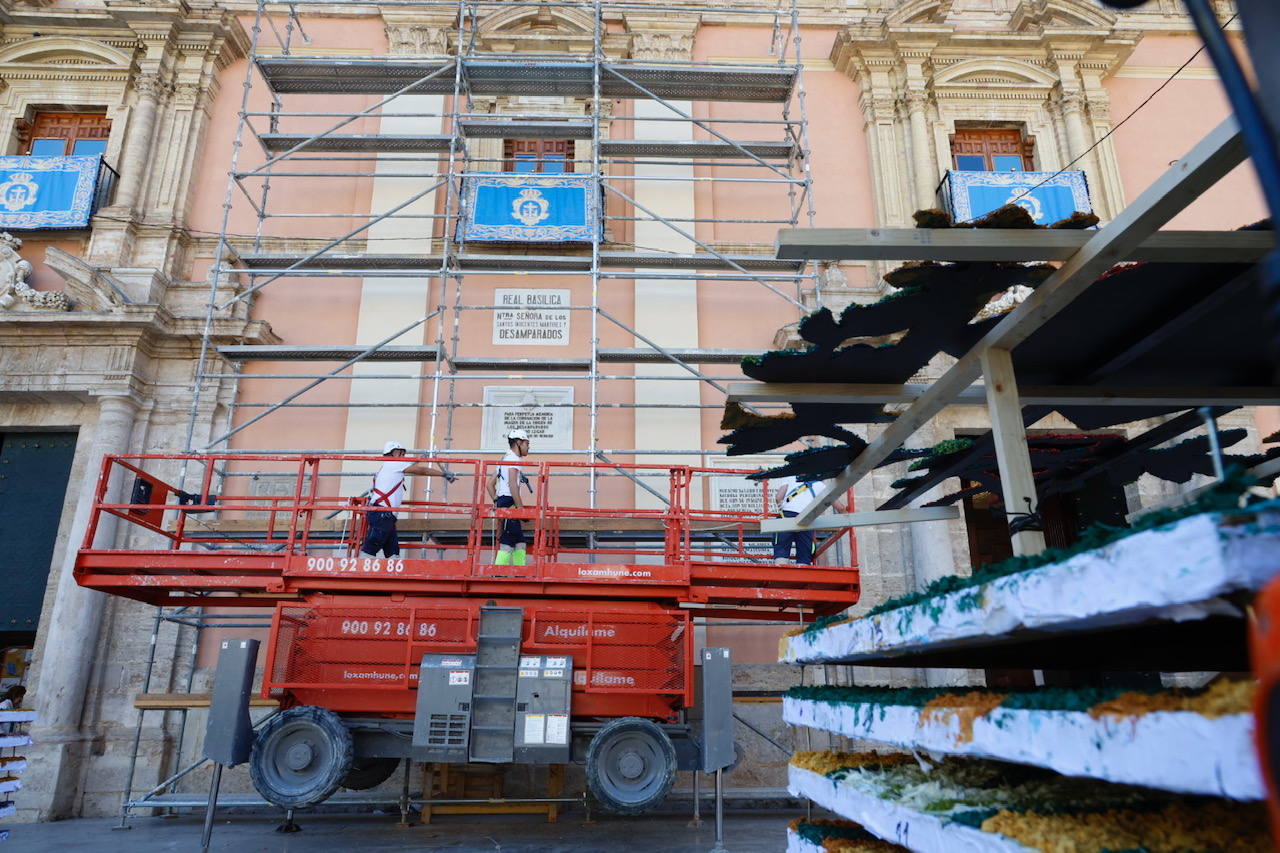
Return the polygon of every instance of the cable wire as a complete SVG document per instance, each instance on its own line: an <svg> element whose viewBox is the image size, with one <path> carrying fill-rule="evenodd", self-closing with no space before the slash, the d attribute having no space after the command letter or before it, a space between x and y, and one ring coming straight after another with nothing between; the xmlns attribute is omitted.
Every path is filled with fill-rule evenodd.
<svg viewBox="0 0 1280 853"><path fill-rule="evenodd" d="M1013 203L1033 192L1067 171L1095 150L1156 97L1165 88L1207 48L1202 43L1201 46L1177 68L1135 108L1084 151L1058 170L1034 186L1022 192L1009 203ZM1233 13L1222 26L1223 30L1236 19L1237 15Z"/></svg>

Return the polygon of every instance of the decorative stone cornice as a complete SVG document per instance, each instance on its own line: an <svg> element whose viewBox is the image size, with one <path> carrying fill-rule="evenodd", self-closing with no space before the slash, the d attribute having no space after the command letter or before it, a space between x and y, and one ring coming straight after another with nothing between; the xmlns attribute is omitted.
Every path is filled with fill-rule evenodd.
<svg viewBox="0 0 1280 853"><path fill-rule="evenodd" d="M382 14L388 45L388 55L407 56L444 56L450 54L452 45L451 25L456 17L437 14L434 18L424 20L424 16L399 14L393 9L383 9Z"/></svg>
<svg viewBox="0 0 1280 853"><path fill-rule="evenodd" d="M640 60L688 61L692 58L694 40L701 20L697 15L679 14L662 15L638 14L627 12L624 17L631 40L630 58Z"/></svg>

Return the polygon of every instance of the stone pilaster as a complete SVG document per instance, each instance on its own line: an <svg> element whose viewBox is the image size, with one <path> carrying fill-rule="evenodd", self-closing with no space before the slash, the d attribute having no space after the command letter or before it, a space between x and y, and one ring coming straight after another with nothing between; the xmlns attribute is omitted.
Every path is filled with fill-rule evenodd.
<svg viewBox="0 0 1280 853"><path fill-rule="evenodd" d="M91 440L82 452L87 453L87 472L80 488L66 555L57 577L54 604L42 629L44 635L43 652L38 661L33 696L40 720L32 735L39 748L32 753L31 787L24 792L24 809L34 809L41 820L73 815L79 790L79 762L87 736L82 727L86 695L96 663L106 595L79 586L72 575L78 548L88 529L93 503L98 490L101 459L104 454L127 452L140 404L130 395L114 394L98 398L96 419ZM94 545L105 549L114 546L119 518L105 514L99 519ZM126 479L119 474L107 485L106 500L119 501Z"/></svg>
<svg viewBox="0 0 1280 853"><path fill-rule="evenodd" d="M915 205L919 210L937 207L935 188L938 180L928 129L926 112L928 99L924 91L910 91L906 99L910 130L911 149L915 195Z"/></svg>
<svg viewBox="0 0 1280 853"><path fill-rule="evenodd" d="M148 166L154 138L157 112L164 86L156 73L139 75L133 82L135 100L129 123L129 131L121 159L120 178L114 205L131 215L141 195L146 177L149 172Z"/></svg>

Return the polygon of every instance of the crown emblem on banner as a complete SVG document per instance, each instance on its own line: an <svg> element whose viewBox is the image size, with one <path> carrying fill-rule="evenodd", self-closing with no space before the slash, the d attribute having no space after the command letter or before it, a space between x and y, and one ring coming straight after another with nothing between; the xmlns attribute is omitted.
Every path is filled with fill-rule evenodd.
<svg viewBox="0 0 1280 853"><path fill-rule="evenodd" d="M521 190L518 196L512 203L512 212L514 218L526 226L532 226L536 225L549 217L550 203L538 189L526 188Z"/></svg>
<svg viewBox="0 0 1280 853"><path fill-rule="evenodd" d="M12 174L8 180L0 184L0 203L8 212L17 212L35 203L40 188L35 182L31 173L18 172Z"/></svg>
<svg viewBox="0 0 1280 853"><path fill-rule="evenodd" d="M1013 204L1024 208L1030 215L1034 221L1039 222L1044 219L1044 211L1041 201L1029 191L1014 186L1009 199L1005 205Z"/></svg>

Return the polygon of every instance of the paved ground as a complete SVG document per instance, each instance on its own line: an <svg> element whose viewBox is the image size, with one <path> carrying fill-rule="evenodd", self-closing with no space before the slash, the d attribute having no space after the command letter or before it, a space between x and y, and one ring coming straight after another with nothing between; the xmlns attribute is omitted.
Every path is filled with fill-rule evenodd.
<svg viewBox="0 0 1280 853"><path fill-rule="evenodd" d="M585 826L581 812L571 812L552 825L530 816L496 816L479 819L467 816L437 817L431 825L397 829L394 816L380 814L311 816L299 818L304 831L294 834L278 834L272 831L280 819L255 815L222 816L215 824L211 850L244 853L341 853L348 851L445 851L461 853L707 853L714 845L714 825L705 819L701 828L688 828L689 815L652 815L635 818L602 817ZM128 832L111 831L114 820L90 819L40 824L12 824L7 846L22 853L161 853L198 851L202 822L198 817L137 818ZM778 853L785 850L787 822L802 812L754 812L728 813L725 823L725 849L733 853Z"/></svg>

